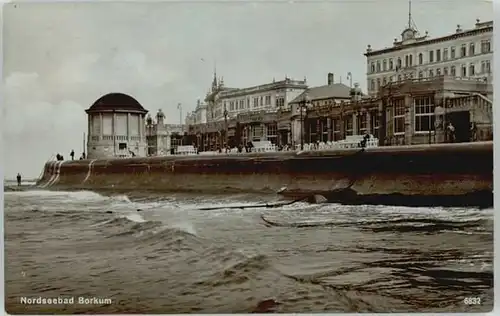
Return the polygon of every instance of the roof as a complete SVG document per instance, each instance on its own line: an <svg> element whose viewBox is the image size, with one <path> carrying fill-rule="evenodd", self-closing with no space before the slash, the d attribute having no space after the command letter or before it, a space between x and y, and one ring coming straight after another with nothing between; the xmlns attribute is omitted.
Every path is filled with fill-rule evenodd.
<svg viewBox="0 0 500 316"><path fill-rule="evenodd" d="M120 93L110 93L103 96L96 100L90 108L86 110L87 113L92 112L102 112L119 111L144 113L144 114L148 112L136 99L126 94Z"/></svg>
<svg viewBox="0 0 500 316"><path fill-rule="evenodd" d="M335 98L351 98L350 94L351 88L341 83L337 83L335 84L327 85L315 87L310 88L306 90L290 102L288 103L297 103L303 101L304 96L307 92L309 98L311 101L324 99Z"/></svg>
<svg viewBox="0 0 500 316"><path fill-rule="evenodd" d="M441 42L453 40L469 36L473 36L482 33L493 31L493 21L488 21L486 22L476 23L476 28L472 29L465 30L458 32L435 38L427 39L427 36L419 37L416 42L405 44L401 41L395 42L393 46L391 47L375 50L370 50L363 54L367 57L379 55L386 53L402 50L407 48L412 47L424 46Z"/></svg>

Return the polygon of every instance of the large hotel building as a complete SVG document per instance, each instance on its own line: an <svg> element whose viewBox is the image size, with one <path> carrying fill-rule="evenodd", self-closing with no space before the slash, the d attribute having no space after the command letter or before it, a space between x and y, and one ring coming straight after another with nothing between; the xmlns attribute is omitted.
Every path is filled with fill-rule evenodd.
<svg viewBox="0 0 500 316"><path fill-rule="evenodd" d="M462 142L492 139L492 80L492 47L493 21L483 22L476 20L474 27L466 29L458 25L452 33L441 37L431 38L428 34L420 35L412 23L410 15L408 26L389 48L375 49L369 45L365 53L367 65L367 93L363 93L356 83L354 87L334 82L333 73L328 75L326 85L318 87L308 87L305 80L286 79L248 88L226 88L221 80L214 79L211 92L207 96L204 104L199 104L196 110L188 115L186 121L188 138L202 150L214 150L227 144L232 146L249 141L268 140L277 144L298 144L303 136L305 142L336 141L348 136L368 132L379 138L380 146L446 142L445 124L452 122L456 129L456 141ZM305 127L301 133L301 124Z"/></svg>

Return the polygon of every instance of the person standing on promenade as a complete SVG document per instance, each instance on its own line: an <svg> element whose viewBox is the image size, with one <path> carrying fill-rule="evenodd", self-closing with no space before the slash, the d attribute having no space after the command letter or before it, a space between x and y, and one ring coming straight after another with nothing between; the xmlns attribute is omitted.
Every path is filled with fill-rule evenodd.
<svg viewBox="0 0 500 316"><path fill-rule="evenodd" d="M17 182L18 186L21 186L21 181L22 179L20 173L18 173L16 179L17 177Z"/></svg>

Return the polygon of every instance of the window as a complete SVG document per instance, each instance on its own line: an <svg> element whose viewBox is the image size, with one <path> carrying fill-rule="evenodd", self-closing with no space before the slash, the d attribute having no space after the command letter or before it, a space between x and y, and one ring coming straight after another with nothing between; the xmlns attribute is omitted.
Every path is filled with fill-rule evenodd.
<svg viewBox="0 0 500 316"><path fill-rule="evenodd" d="M244 109L245 107L244 100L240 100L240 109Z"/></svg>
<svg viewBox="0 0 500 316"><path fill-rule="evenodd" d="M413 55L409 55L409 66L412 66L413 64Z"/></svg>
<svg viewBox="0 0 500 316"><path fill-rule="evenodd" d="M462 44L461 47L460 53L460 57L465 57L467 52L466 51L466 44Z"/></svg>
<svg viewBox="0 0 500 316"><path fill-rule="evenodd" d="M382 82L383 84L384 87L387 83L387 79L388 78L384 77Z"/></svg>
<svg viewBox="0 0 500 316"><path fill-rule="evenodd" d="M451 66L450 68L450 72L451 76L455 77L456 75L456 68L455 66Z"/></svg>
<svg viewBox="0 0 500 316"><path fill-rule="evenodd" d="M394 113L393 120L393 128L394 134L400 134L404 133L405 129L405 109L404 98L393 99L393 109Z"/></svg>
<svg viewBox="0 0 500 316"><path fill-rule="evenodd" d="M247 98L247 107L249 110L250 106L250 98Z"/></svg>
<svg viewBox="0 0 500 316"><path fill-rule="evenodd" d="M421 52L418 56L418 62L421 66L423 63L423 55Z"/></svg>
<svg viewBox="0 0 500 316"><path fill-rule="evenodd" d="M450 52L450 57L451 59L455 59L455 47L451 47Z"/></svg>
<svg viewBox="0 0 500 316"><path fill-rule="evenodd" d="M442 69L438 68L436 70L436 76L440 76L441 74L441 70Z"/></svg>
<svg viewBox="0 0 500 316"><path fill-rule="evenodd" d="M269 95L265 97L265 105L270 105L271 103L271 96Z"/></svg>
<svg viewBox="0 0 500 316"><path fill-rule="evenodd" d="M271 141L274 144L276 144L277 138L277 124L275 123L271 123L267 125L266 132L267 139Z"/></svg>
<svg viewBox="0 0 500 316"><path fill-rule="evenodd" d="M258 107L259 103L259 99L258 97L254 97L253 100L253 106L254 108Z"/></svg>
<svg viewBox="0 0 500 316"><path fill-rule="evenodd" d="M475 74L475 66L474 64L470 64L469 67L469 76L474 76Z"/></svg>
<svg viewBox="0 0 500 316"><path fill-rule="evenodd" d="M393 64L393 60L391 57L389 60L389 70L393 70L394 66Z"/></svg>
<svg viewBox="0 0 500 316"><path fill-rule="evenodd" d="M371 64L371 73L374 73L375 71L375 64L373 61Z"/></svg>
<svg viewBox="0 0 500 316"><path fill-rule="evenodd" d="M376 66L377 64L376 68L377 72L380 72L381 70L381 66L380 61L377 61L377 62Z"/></svg>
<svg viewBox="0 0 500 316"><path fill-rule="evenodd" d="M383 61L383 71L386 71L387 69L387 61L385 58Z"/></svg>
<svg viewBox="0 0 500 316"><path fill-rule="evenodd" d="M419 71L418 76L419 79L423 78L423 72L421 71Z"/></svg>
<svg viewBox="0 0 500 316"><path fill-rule="evenodd" d="M399 69L401 69L402 65L402 62L401 58L398 58L397 60L397 64L396 68Z"/></svg>
<svg viewBox="0 0 500 316"><path fill-rule="evenodd" d="M353 135L353 116L351 115L347 115L344 119L344 123L346 128L345 133L347 135Z"/></svg>
<svg viewBox="0 0 500 316"><path fill-rule="evenodd" d="M264 105L263 104L263 98L264 97L260 96L260 106Z"/></svg>
<svg viewBox="0 0 500 316"><path fill-rule="evenodd" d="M398 82L402 81L402 76L400 75L399 74L397 78Z"/></svg>
<svg viewBox="0 0 500 316"><path fill-rule="evenodd" d="M435 62L434 61L434 51L429 51L429 63Z"/></svg>
<svg viewBox="0 0 500 316"><path fill-rule="evenodd" d="M119 150L125 150L127 147L127 143L119 143Z"/></svg>
<svg viewBox="0 0 500 316"><path fill-rule="evenodd" d="M357 114L356 120L357 118L357 128L358 130L356 132L357 135L363 135L367 129L367 117L366 113L362 113L358 115Z"/></svg>
<svg viewBox="0 0 500 316"><path fill-rule="evenodd" d="M377 78L377 90L379 90L381 85L381 79L379 78Z"/></svg>
<svg viewBox="0 0 500 316"><path fill-rule="evenodd" d="M434 112L435 106L432 97L428 96L421 97L414 97L415 123L415 132L428 132L434 130L434 124L435 116Z"/></svg>
<svg viewBox="0 0 500 316"><path fill-rule="evenodd" d="M462 65L461 68L461 77L466 77L467 75L467 69L466 65Z"/></svg>
<svg viewBox="0 0 500 316"><path fill-rule="evenodd" d="M448 74L448 67L444 67L443 69L443 73L446 77Z"/></svg>
<svg viewBox="0 0 500 316"><path fill-rule="evenodd" d="M370 83L370 90L375 90L375 81L373 78Z"/></svg>
<svg viewBox="0 0 500 316"><path fill-rule="evenodd" d="M439 62L441 61L441 51L442 50L438 49L436 51L436 61Z"/></svg>
<svg viewBox="0 0 500 316"><path fill-rule="evenodd" d="M484 40L482 41L481 42L481 53L489 53L491 50L491 42L488 40Z"/></svg>
<svg viewBox="0 0 500 316"><path fill-rule="evenodd" d="M482 74L486 74L490 73L490 61L482 61L481 64L481 72Z"/></svg>
<svg viewBox="0 0 500 316"><path fill-rule="evenodd" d="M434 72L431 68L431 70L429 70L429 77L433 77L434 76Z"/></svg>
<svg viewBox="0 0 500 316"><path fill-rule="evenodd" d="M474 43L470 43L469 46L469 54L470 56L474 56L475 54L475 45Z"/></svg>
<svg viewBox="0 0 500 316"><path fill-rule="evenodd" d="M379 126L379 120L378 111L376 110L372 111L370 111L370 123L372 131L371 131L377 138Z"/></svg>
<svg viewBox="0 0 500 316"><path fill-rule="evenodd" d="M448 48L444 48L443 51L443 56L442 56L444 61L448 60Z"/></svg>
<svg viewBox="0 0 500 316"><path fill-rule="evenodd" d="M405 67L409 67L409 55L406 55L405 58Z"/></svg>

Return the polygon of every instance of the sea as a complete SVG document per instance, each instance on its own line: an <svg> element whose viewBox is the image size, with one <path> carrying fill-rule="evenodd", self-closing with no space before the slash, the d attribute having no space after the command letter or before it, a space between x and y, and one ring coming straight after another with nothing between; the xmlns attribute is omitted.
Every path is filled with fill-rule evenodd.
<svg viewBox="0 0 500 316"><path fill-rule="evenodd" d="M21 191L7 190L12 183L5 183L5 296L7 312L28 314L57 313L243 313L258 312L294 313L311 312L484 312L493 309L493 210L469 208L429 208L297 203L279 206L278 196L242 194L224 195L136 192L51 191L39 189L25 182Z"/></svg>

